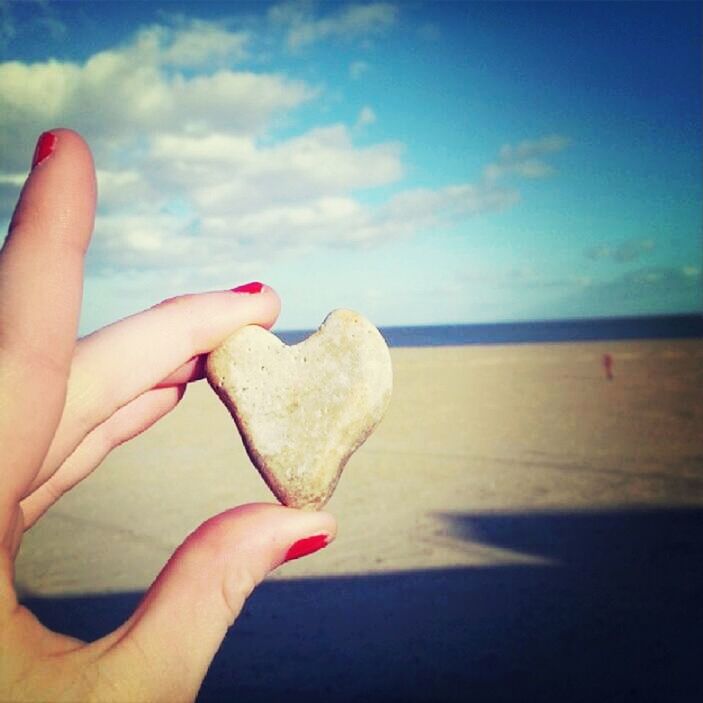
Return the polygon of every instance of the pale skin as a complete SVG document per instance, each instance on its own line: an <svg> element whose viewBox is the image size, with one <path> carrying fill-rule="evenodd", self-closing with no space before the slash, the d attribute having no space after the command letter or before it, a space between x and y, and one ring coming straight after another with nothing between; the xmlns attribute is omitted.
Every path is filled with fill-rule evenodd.
<svg viewBox="0 0 703 703"><path fill-rule="evenodd" d="M265 503L237 507L210 519L188 537L169 560L128 622L101 639L89 644L48 630L18 602L14 587L14 562L24 533L66 492L91 473L111 449L147 429L176 406L189 383L202 377L202 358L236 329L249 323L270 327L279 313L279 298L269 286L256 294L221 291L173 298L77 341L76 336L82 294L83 262L93 227L96 197L95 174L91 152L79 134L57 128L55 150L29 173L0 256L0 561L0 699L14 701L193 701L214 654L253 588L284 561L290 546L315 534L334 538L336 527L333 516L322 512L305 512Z"/></svg>

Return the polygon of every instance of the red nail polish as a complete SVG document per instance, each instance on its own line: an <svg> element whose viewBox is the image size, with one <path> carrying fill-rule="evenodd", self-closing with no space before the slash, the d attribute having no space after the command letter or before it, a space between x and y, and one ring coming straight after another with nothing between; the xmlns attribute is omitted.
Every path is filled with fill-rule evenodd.
<svg viewBox="0 0 703 703"><path fill-rule="evenodd" d="M303 557L313 553L327 546L328 542L328 536L324 534L320 534L299 540L290 547L287 552L284 560L285 562Z"/></svg>
<svg viewBox="0 0 703 703"><path fill-rule="evenodd" d="M52 154L55 148L57 140L56 135L51 132L44 132L39 138L37 142L32 161L32 169L42 162Z"/></svg>
<svg viewBox="0 0 703 703"><path fill-rule="evenodd" d="M257 282L251 282L232 289L230 291L237 293L256 294L261 292L264 287L264 284Z"/></svg>

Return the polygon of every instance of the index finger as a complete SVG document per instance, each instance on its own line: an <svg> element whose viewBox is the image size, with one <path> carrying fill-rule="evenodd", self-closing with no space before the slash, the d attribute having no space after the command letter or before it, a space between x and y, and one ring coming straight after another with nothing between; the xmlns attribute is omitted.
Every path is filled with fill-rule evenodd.
<svg viewBox="0 0 703 703"><path fill-rule="evenodd" d="M74 357L64 414L43 465L30 486L31 491L46 481L89 431L112 415L116 410L151 388L158 385L191 358L211 351L236 329L250 323L270 327L278 316L280 301L274 289L256 283L256 294L249 294L239 289L180 296L110 325L81 340Z"/></svg>

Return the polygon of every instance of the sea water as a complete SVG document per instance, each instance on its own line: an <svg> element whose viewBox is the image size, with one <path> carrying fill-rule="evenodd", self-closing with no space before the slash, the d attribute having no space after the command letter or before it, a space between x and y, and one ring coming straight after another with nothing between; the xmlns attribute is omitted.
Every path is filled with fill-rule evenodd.
<svg viewBox="0 0 703 703"><path fill-rule="evenodd" d="M539 321L481 324L471 324L381 327L380 330L390 347L425 347L442 346L592 341L648 339L668 339L703 338L703 314L654 316ZM295 344L311 334L313 330L277 331L278 336L288 344Z"/></svg>

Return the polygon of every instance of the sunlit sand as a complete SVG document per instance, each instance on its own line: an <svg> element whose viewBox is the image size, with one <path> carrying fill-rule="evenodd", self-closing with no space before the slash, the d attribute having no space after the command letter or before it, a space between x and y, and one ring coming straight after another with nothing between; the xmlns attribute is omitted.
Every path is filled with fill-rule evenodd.
<svg viewBox="0 0 703 703"><path fill-rule="evenodd" d="M313 557L285 565L271 579L388 572L490 564L549 563L552 557L484 543L480 531L456 534L454 518L493 514L703 506L703 341L675 341L459 347L426 349L392 349L396 385L389 412L378 430L350 462L329 507L340 523L337 542ZM37 595L134 591L146 588L175 547L204 519L230 507L248 502L273 500L243 451L234 423L203 381L190 388L181 406L155 428L114 452L90 478L64 498L26 536L16 570L20 592ZM605 352L612 354L614 381L607 381L600 361Z"/></svg>

